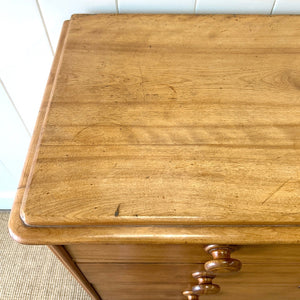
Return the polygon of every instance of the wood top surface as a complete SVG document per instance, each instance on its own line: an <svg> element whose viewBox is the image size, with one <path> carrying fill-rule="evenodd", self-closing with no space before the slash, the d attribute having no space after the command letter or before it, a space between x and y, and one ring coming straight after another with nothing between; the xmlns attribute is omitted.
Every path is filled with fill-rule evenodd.
<svg viewBox="0 0 300 300"><path fill-rule="evenodd" d="M28 226L135 225L300 225L300 180L300 40L299 36L300 18L296 16L223 16L149 15L75 15L71 19L52 92L39 136L22 202L21 217Z"/></svg>

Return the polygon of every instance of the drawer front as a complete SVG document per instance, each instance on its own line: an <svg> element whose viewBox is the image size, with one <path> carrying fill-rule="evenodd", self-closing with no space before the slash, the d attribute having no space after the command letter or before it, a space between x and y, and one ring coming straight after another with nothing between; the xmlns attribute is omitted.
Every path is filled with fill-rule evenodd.
<svg viewBox="0 0 300 300"><path fill-rule="evenodd" d="M182 291L190 289L192 285L196 285L196 281L192 278L191 274L196 271L202 270L203 264L124 264L116 263L110 264L88 263L78 263L78 266L99 293L103 300L114 300L145 299L149 300L164 299L186 299L182 295ZM204 296L208 300L219 299L230 300L243 300L247 299L252 300L254 296L258 299L271 300L291 300L300 299L300 290L298 287L300 284L300 265L291 265L261 264L256 265L252 264L245 264L241 272L235 274L219 275L214 279L214 283L220 285L221 289L220 293L216 295Z"/></svg>
<svg viewBox="0 0 300 300"><path fill-rule="evenodd" d="M98 287L95 288L101 296L103 300L159 300L157 299L166 300L187 300L185 297L176 292L176 289L180 288L181 286L173 284L150 284L144 285L142 284L138 286L132 285L115 285L110 289L98 290ZM299 291L294 289L289 285L272 286L266 285L261 285L258 287L244 284L246 285L237 287L229 293L226 291L222 291L218 294L214 295L208 295L200 296L199 299L210 300L255 300L253 299L262 300L295 300L299 299Z"/></svg>
<svg viewBox="0 0 300 300"><path fill-rule="evenodd" d="M140 262L149 263L202 263L211 259L211 256L205 252L202 245L69 245L65 247L75 261L79 263L84 262L117 262L136 263ZM260 245L256 246L240 246L231 256L238 259L244 264L249 263L267 263L267 262L279 264L294 263L300 263L300 245Z"/></svg>
<svg viewBox="0 0 300 300"><path fill-rule="evenodd" d="M180 300L184 298L180 292L186 289L190 289L194 283L194 281L190 274L198 270L203 268L203 265L191 264L181 264L177 265L171 264L97 264L81 263L77 265L92 284L103 300L125 300L134 299L139 300L143 299L148 300L165 299Z"/></svg>
<svg viewBox="0 0 300 300"><path fill-rule="evenodd" d="M134 263L138 262L153 263L151 262L160 263L199 263L204 262L210 259L210 255L205 252L202 245L82 245L71 245L65 246L67 250L76 262L123 262Z"/></svg>

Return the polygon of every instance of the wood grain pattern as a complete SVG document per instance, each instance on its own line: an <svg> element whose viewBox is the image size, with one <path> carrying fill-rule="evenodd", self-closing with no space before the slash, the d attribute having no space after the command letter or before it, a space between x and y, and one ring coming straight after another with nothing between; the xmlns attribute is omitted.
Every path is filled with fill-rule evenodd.
<svg viewBox="0 0 300 300"><path fill-rule="evenodd" d="M72 257L75 262L80 263L199 263L203 263L212 257L204 251L203 245L155 245L151 244L139 245L130 245L126 244L116 245L99 245L78 244L74 245L67 245L65 246L68 252Z"/></svg>
<svg viewBox="0 0 300 300"><path fill-rule="evenodd" d="M298 29L300 21L299 17L233 16L111 16L79 16L72 18L59 73L44 126L38 153L25 194L21 212L22 219L30 226L53 226L123 224L261 224L276 225L299 224L300 209L298 203L300 189L299 170L300 67Z"/></svg>
<svg viewBox="0 0 300 300"><path fill-rule="evenodd" d="M66 245L65 247L72 257L78 263L181 263L188 264L203 263L213 258L204 251L204 245L199 244L195 245L188 244L182 245L155 245L151 244L143 245L132 245L128 244L114 245L100 245L77 244L73 245ZM233 257L239 259L244 264L279 264L283 265L288 264L300 264L300 245L241 245L233 252Z"/></svg>
<svg viewBox="0 0 300 300"><path fill-rule="evenodd" d="M294 300L299 298L299 289L291 284L279 285L268 285L268 284L257 286L255 284L251 285L243 284L245 285L230 286L230 290L222 291L218 294L214 295L206 295L202 297L208 300L233 300L252 300L256 297L258 300L262 294L263 300ZM178 294L177 290L181 288L183 285L168 283L170 284L141 284L136 286L128 285L119 285L117 290L111 287L110 291L105 289L106 294L103 291L103 299L108 298L106 299L138 300L142 299L149 300L154 300L158 299L163 300L187 300L183 295ZM129 294L128 291L132 291Z"/></svg>
<svg viewBox="0 0 300 300"><path fill-rule="evenodd" d="M218 243L247 245L248 244L299 244L300 240L300 227L292 224L288 226L211 226L181 226L180 228L171 226L149 226L135 227L125 226L77 227L54 228L44 227L36 228L25 226L19 217L20 209L31 166L33 162L33 158L37 145L38 138L42 130L42 124L45 114L45 110L49 104L53 94L52 89L61 50L64 43L63 35L60 44L50 75L39 117L28 154L14 204L12 210L9 225L11 235L18 241L25 244L73 244L86 243L90 244L109 243L146 244L144 243L157 244L167 243L172 244L203 244ZM288 40L287 45L282 44L279 48L268 49L269 53L278 53L283 49L292 54L298 51L297 45L298 41L293 37L288 35L284 38ZM274 151L281 149L284 159L286 159L286 164L290 164L294 159L293 155L290 162L288 161L293 152L292 148L287 156L285 153L285 147L274 147ZM293 23L297 21L297 17L279 17L277 22L287 22L291 28ZM66 158L72 150L75 159L80 159L75 154L71 147L64 146ZM43 159L50 158L55 159L55 152L48 151L46 157L44 154ZM68 89L69 96L65 95L65 101L72 101L72 90ZM242 45L244 51L251 48L252 44L247 43ZM93 98L98 92L95 87L89 90L90 93L94 92ZM82 101L91 100L87 93ZM63 147L60 148L56 146L56 151L63 153ZM214 20L213 15L211 20L210 17L202 17L208 21ZM250 19L254 26L254 16L250 16ZM122 205L118 214L122 217ZM272 160L270 159L267 165L272 166ZM222 15L215 18L223 19ZM291 101L289 98L289 103L284 103L288 106ZM291 36L295 32L291 29ZM281 39L276 42L282 43ZM211 174L206 173L209 178ZM297 101L296 96L293 100ZM231 51L237 51L232 48ZM61 85L60 89L64 89ZM246 22L247 17L243 22ZM53 146L48 145L49 148ZM272 194L270 193L266 198Z"/></svg>
<svg viewBox="0 0 300 300"><path fill-rule="evenodd" d="M157 299L184 299L181 294L184 290L188 290L192 286L198 283L190 277L192 272L202 270L203 265L189 264L110 264L108 269L108 264L95 264L79 263L79 267L86 275L88 279L102 295L103 299L123 299L145 299L150 300ZM225 274L218 276L214 279L214 283L220 285L221 291L218 295L205 295L205 299L233 299L237 300L259 298L257 299L277 300L286 299L293 300L298 299L300 292L298 288L300 278L299 265L245 264L241 272L234 274ZM116 281L118 288L114 288Z"/></svg>

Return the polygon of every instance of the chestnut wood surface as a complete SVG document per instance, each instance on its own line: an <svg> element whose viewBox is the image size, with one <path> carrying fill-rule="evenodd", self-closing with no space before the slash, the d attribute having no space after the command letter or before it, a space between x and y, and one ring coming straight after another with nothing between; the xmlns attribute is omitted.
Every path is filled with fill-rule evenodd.
<svg viewBox="0 0 300 300"><path fill-rule="evenodd" d="M299 289L290 284L280 285L273 285L263 284L258 286L254 284L250 285L245 284L243 285L231 286L229 291L221 290L220 294L200 296L199 299L203 298L207 300L251 300L255 299L272 300L294 300L299 298ZM156 299L165 300L186 300L186 297L177 293L178 289L185 285L169 283L170 284L156 284L124 285L112 285L109 290L105 288L102 294L103 299L108 298L106 299L135 300L158 300Z"/></svg>
<svg viewBox="0 0 300 300"><path fill-rule="evenodd" d="M192 286L197 284L196 280L192 278L191 274L196 271L202 270L203 265L199 264L131 264L103 264L79 263L78 266L99 293L103 299L141 299L153 300L156 299L173 299L184 299L181 294L184 290L188 290ZM214 295L205 295L206 299L211 300L218 299L233 300L254 299L252 298L271 300L280 300L285 299L294 300L299 298L300 294L299 284L300 280L300 264L280 265L274 264L245 264L240 272L233 274L227 274L217 275L213 282L221 286L221 293Z"/></svg>
<svg viewBox="0 0 300 300"><path fill-rule="evenodd" d="M172 245L168 244L162 245L155 245L151 244L143 245L130 245L126 244L116 245L99 245L76 244L72 245L66 245L65 247L76 263L182 263L186 264L191 263L203 263L213 258L204 251L204 245L199 244L197 245L186 244L182 245ZM237 248L231 255L232 258L238 259L244 264L280 264L284 265L289 264L300 264L300 245L244 245Z"/></svg>
<svg viewBox="0 0 300 300"><path fill-rule="evenodd" d="M9 221L9 230L14 239L23 244L39 244L58 245L88 243L112 243L143 244L147 243L152 244L164 243L173 244L207 244L211 243L232 244L299 244L300 240L300 227L291 223L289 226L209 226L182 226L178 227L168 226L148 226L134 227L126 226L76 227L66 227L62 228L54 227L29 227L24 224L20 218L20 207L21 207L25 189L29 185L28 178L30 171L35 159L34 155L39 144L39 137L42 135L43 123L47 109L51 104L52 97L54 93L53 83L57 81L58 74L57 69L60 69L62 57L60 55L65 44L65 36L68 34L67 27L61 38L51 71L31 143L26 160ZM295 17L289 17L285 16L285 22L298 19ZM248 17L253 21L254 16ZM216 16L221 19L226 17ZM205 19L210 17L201 17ZM289 36L285 37L289 40Z"/></svg>
<svg viewBox="0 0 300 300"><path fill-rule="evenodd" d="M191 273L204 270L202 264L122 264L114 263L107 265L108 264L77 263L79 267L93 285L105 284L114 279L111 283L116 282L126 284L151 283L192 283L196 285L197 281L192 277ZM242 269L239 273L225 274L218 274L212 282L218 284L224 288L227 286L250 283L248 284L292 284L297 287L300 281L300 264L286 264L285 266L276 264L244 264Z"/></svg>
<svg viewBox="0 0 300 300"><path fill-rule="evenodd" d="M170 244L160 245L147 244L141 245L136 244L134 245L123 244L117 245L101 245L75 244L70 245L66 245L65 248L72 257L75 262L80 263L97 263L144 263L203 263L212 257L204 251L203 245L174 245ZM300 250L300 246L298 246L298 253Z"/></svg>
<svg viewBox="0 0 300 300"><path fill-rule="evenodd" d="M300 208L298 204L300 188L299 174L300 62L299 54L300 44L299 36L300 18L296 16L242 16L132 15L74 15L70 22L55 86L53 90L22 201L21 218L29 226L53 226L123 224L176 224L232 224L299 225Z"/></svg>

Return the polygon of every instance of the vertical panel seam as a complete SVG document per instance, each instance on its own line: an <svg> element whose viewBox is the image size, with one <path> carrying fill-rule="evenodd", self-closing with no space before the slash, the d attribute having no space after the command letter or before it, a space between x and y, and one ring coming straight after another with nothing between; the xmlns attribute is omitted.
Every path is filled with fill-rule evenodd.
<svg viewBox="0 0 300 300"><path fill-rule="evenodd" d="M274 0L273 5L270 12L270 15L274 14L273 13L274 8L277 1L278 0Z"/></svg>
<svg viewBox="0 0 300 300"><path fill-rule="evenodd" d="M36 0L37 10L38 8L39 13L43 26L48 42L53 56L54 56L54 52L52 44L50 38L47 28L44 18L42 13L41 8L39 4L38 0Z"/></svg>
<svg viewBox="0 0 300 300"><path fill-rule="evenodd" d="M118 0L115 0L116 11L118 15L119 13L119 5Z"/></svg>
<svg viewBox="0 0 300 300"><path fill-rule="evenodd" d="M194 14L196 14L197 4L197 0L195 0L194 7ZM277 0L275 0L275 1L276 1Z"/></svg>
<svg viewBox="0 0 300 300"><path fill-rule="evenodd" d="M31 134L28 128L19 111L16 106L5 85L1 78L0 79L0 85L3 87L4 91L6 94L8 98L15 110L15 111L19 117L22 123L25 128L25 129L28 134L30 138L31 136Z"/></svg>

